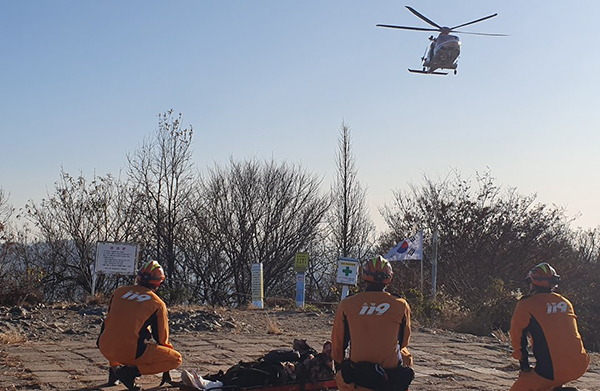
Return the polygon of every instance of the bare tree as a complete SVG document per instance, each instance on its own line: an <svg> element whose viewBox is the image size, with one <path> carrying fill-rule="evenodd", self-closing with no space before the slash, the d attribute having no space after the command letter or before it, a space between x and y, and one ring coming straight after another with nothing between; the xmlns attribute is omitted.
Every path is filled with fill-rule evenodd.
<svg viewBox="0 0 600 391"><path fill-rule="evenodd" d="M462 179L457 171L454 175L437 182L425 177L424 186L412 186L409 192L396 191L393 205L382 208L382 214L390 229L390 234L385 237L393 243L405 237L416 226L424 230L426 237L430 237L434 229L439 229L438 268L438 282L445 292L459 299L461 304L481 316L481 311L486 311L486 315L505 322L509 319L512 310L511 291L521 287L524 272L541 260L557 264L571 253L569 219L564 215L564 209L535 202L535 195L520 196L514 188L503 190L496 186L489 172L476 176L477 188L473 188L471 181ZM431 254L430 242L425 242L425 254Z"/></svg>
<svg viewBox="0 0 600 391"><path fill-rule="evenodd" d="M565 258L562 263L555 265L561 277L559 287L576 306L580 331L584 339L586 348L596 351L600 350L600 334L598 330L600 323L600 300L598 300L598 281L600 281L600 228L584 230L580 229L574 232L573 239L574 254Z"/></svg>
<svg viewBox="0 0 600 391"><path fill-rule="evenodd" d="M10 234L9 231L9 222L14 211L14 209L9 202L9 195L5 192L3 188L0 188L0 243L9 239Z"/></svg>
<svg viewBox="0 0 600 391"><path fill-rule="evenodd" d="M182 115L174 116L173 109L159 115L158 129L153 137L145 141L140 149L128 157L129 165L129 178L139 191L140 208L143 218L141 222L141 232L153 240L147 240L147 251L165 267L168 286L172 288L176 277L176 268L181 259L180 247L178 243L180 236L186 229L185 224L190 218L189 210L193 201L193 187L196 177L193 167L191 146L193 130L182 126Z"/></svg>
<svg viewBox="0 0 600 391"><path fill-rule="evenodd" d="M13 212L13 208L9 203L8 197L3 188L0 188L0 284L5 285L8 278L9 270L9 264L8 266L10 250L12 245L12 235L9 230L9 221Z"/></svg>
<svg viewBox="0 0 600 391"><path fill-rule="evenodd" d="M85 292L91 292L92 273L91 268L94 258L97 241L129 241L133 239L134 226L136 219L134 212L134 201L127 198L127 186L114 179L110 174L104 177L96 176L89 182L81 175L76 178L61 170L61 178L55 185L54 193L50 194L38 204L30 200L27 206L28 218L37 226L40 245L44 253L43 264L38 266L43 270L43 284L47 285L46 294L55 298L60 297L78 296Z"/></svg>
<svg viewBox="0 0 600 391"><path fill-rule="evenodd" d="M375 228L370 218L366 200L366 191L359 182L355 158L352 151L352 145L350 135L350 128L342 122L338 144L338 150L336 154L336 176L331 187L331 207L327 217L328 230L335 254L335 258L339 256L345 257L362 258L371 250Z"/></svg>
<svg viewBox="0 0 600 391"><path fill-rule="evenodd" d="M305 250L315 238L327 206L327 200L319 194L319 180L297 167L270 161L262 163L255 160L237 162L232 159L227 168L216 166L210 170L207 177L202 183L202 193L205 201L196 210L195 224L207 234L206 241L211 243L212 260L219 263L211 265L207 259L204 282L214 284L215 289L221 289L221 296L234 295L233 300L240 305L248 301L251 285L251 264L258 262L263 262L265 289L267 295L289 294L294 288L293 258L296 252Z"/></svg>
<svg viewBox="0 0 600 391"><path fill-rule="evenodd" d="M336 172L329 194L330 206L326 214L325 221L319 233L320 239L312 243L310 250L310 259L309 268L306 273L306 296L308 300L327 301L340 297L335 283L337 262L338 257L349 257L361 259L368 255L372 250L374 240L375 228L370 217L366 202L366 190L360 185L350 134L350 128L343 122L338 140L338 148L335 155L335 166Z"/></svg>

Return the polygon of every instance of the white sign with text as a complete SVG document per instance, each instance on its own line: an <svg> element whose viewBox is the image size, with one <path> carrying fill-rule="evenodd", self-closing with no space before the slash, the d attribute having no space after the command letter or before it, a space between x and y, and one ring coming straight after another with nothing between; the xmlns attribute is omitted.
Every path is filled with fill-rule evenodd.
<svg viewBox="0 0 600 391"><path fill-rule="evenodd" d="M110 274L133 275L136 273L137 254L138 246L134 244L111 242L98 242L97 245L95 273Z"/></svg>

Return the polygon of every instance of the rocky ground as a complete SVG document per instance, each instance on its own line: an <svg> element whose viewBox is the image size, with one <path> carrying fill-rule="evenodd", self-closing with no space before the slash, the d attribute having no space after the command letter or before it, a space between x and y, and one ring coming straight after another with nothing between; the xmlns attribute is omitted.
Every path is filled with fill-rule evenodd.
<svg viewBox="0 0 600 391"><path fill-rule="evenodd" d="M107 363L94 345L106 310L104 306L70 304L47 306L21 307L0 307L0 390L124 390L125 386L103 387L107 377ZM305 338L310 345L318 349L323 342L329 338L333 316L332 311L307 311L276 309L262 310L240 310L193 307L175 307L170 310L171 338L173 344L183 355L184 361L180 369L196 369L203 373L215 373L240 361L250 361L275 348L290 348L294 338ZM415 360L416 377L410 390L508 390L518 373L518 367L510 355L509 345L501 335L486 337L415 327L410 348ZM592 364L584 377L573 384L581 391L600 391L600 357L593 353ZM166 384L159 388L160 376L142 376L143 389L160 390L179 390ZM175 370L171 373L173 380L179 380L180 371Z"/></svg>

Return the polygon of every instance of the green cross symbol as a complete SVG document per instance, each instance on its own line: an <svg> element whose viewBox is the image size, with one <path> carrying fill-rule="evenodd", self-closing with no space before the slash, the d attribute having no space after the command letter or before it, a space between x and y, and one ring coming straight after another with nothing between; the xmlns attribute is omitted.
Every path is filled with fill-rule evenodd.
<svg viewBox="0 0 600 391"><path fill-rule="evenodd" d="M342 270L342 273L346 274L345 275L345 277L348 277L351 273L352 275L352 269L348 266L346 266L346 268Z"/></svg>

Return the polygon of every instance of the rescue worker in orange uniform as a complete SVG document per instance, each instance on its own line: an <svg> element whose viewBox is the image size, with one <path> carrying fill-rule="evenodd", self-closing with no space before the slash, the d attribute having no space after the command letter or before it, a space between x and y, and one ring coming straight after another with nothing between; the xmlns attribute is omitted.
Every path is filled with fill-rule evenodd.
<svg viewBox="0 0 600 391"><path fill-rule="evenodd" d="M583 345L578 329L576 318L572 304L564 297L554 291L558 284L560 277L548 263L540 263L529 271L526 280L530 285L530 294L520 299L512 316L510 334L513 350L512 357L520 361L521 369L518 379L511 387L510 391L550 391L568 382L580 378L587 370L590 359ZM529 336L532 341L532 348L536 363L534 370L529 365L527 348Z"/></svg>
<svg viewBox="0 0 600 391"><path fill-rule="evenodd" d="M120 287L116 289L111 298L108 313L103 323L97 345L104 356L110 362L109 385L118 384L117 380L121 381L129 390L142 390L135 382L137 376L167 372L180 366L182 362L181 354L175 350L169 340L168 314L166 305L155 293L165 279L164 271L157 261L149 261L142 266L137 275L137 285Z"/></svg>
<svg viewBox="0 0 600 391"><path fill-rule="evenodd" d="M410 307L406 300L384 290L392 280L393 272L390 262L381 256L376 256L362 266L362 278L366 283L365 291L346 297L341 301L336 311L332 332L332 357L338 370L336 374L336 382L340 391L357 391L378 388L357 385L358 379L350 384L346 381L356 376L342 374L348 367L347 363L353 366L357 363L374 363L379 373L383 369L389 375L394 369L404 369L410 378L403 387L392 387L397 391L405 391L415 375L412 369L412 357L408 349L411 331ZM357 373L356 377L361 378L369 377ZM345 354L349 347L349 355Z"/></svg>

